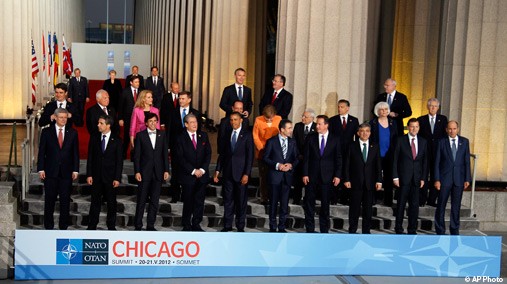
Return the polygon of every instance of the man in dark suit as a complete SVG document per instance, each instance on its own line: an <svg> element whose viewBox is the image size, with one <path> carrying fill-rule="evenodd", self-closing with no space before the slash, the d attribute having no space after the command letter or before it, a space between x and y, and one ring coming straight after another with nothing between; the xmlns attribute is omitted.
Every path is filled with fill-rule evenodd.
<svg viewBox="0 0 507 284"><path fill-rule="evenodd" d="M253 104L251 92L250 88L244 85L244 82L246 78L246 71L242 68L237 68L234 73L235 77L235 84L225 87L220 101L220 108L226 112L226 118L234 111L233 106L234 102L238 100L243 102L243 109L242 115L247 119L251 113Z"/></svg>
<svg viewBox="0 0 507 284"><path fill-rule="evenodd" d="M350 104L349 100L341 99L338 102L338 115L333 116L329 120L329 131L336 136L340 138L342 154L343 158L346 154L349 146L353 141L357 140L356 134L359 126L359 122L357 118L349 114ZM342 185L337 186L339 187L333 189L331 196L331 204L335 204L339 202L343 204L348 204L350 196L349 191L344 190Z"/></svg>
<svg viewBox="0 0 507 284"><path fill-rule="evenodd" d="M145 209L146 202L149 202L146 231L156 231L154 226L159 205L159 201L160 193L163 181L169 179L169 172L168 149L166 136L163 131L156 129L158 118L157 114L151 113L145 114L145 121L147 128L143 131L137 133L135 141L134 162L135 179L139 182L137 194L137 198L135 218L134 222L135 230L140 231L143 226L142 221Z"/></svg>
<svg viewBox="0 0 507 284"><path fill-rule="evenodd" d="M45 229L52 230L54 227L54 220L53 215L56 201L59 195L60 207L59 230L66 230L68 226L70 205L70 197L72 189L72 180L77 180L79 169L79 162L78 135L76 130L66 125L67 121L68 111L62 108L57 108L54 113L55 117L55 124L42 130L40 139L37 168L40 179L44 181L44 225Z"/></svg>
<svg viewBox="0 0 507 284"><path fill-rule="evenodd" d="M412 115L412 111L410 105L406 96L396 90L396 80L390 78L385 81L384 86L385 92L378 95L374 103L374 106L379 102L383 101L388 103L390 107L390 111L389 116L396 121L398 129L398 136L404 135L404 127L403 119Z"/></svg>
<svg viewBox="0 0 507 284"><path fill-rule="evenodd" d="M420 192L419 206L423 206L427 204L431 206L436 206L436 203L438 192L434 187L434 180L433 176L434 170L434 164L436 148L439 140L447 136L446 129L448 120L445 115L438 114L440 104L439 100L435 98L430 98L427 103L427 106L429 113L418 118L420 126L419 135L427 140L428 144L429 168L429 179L426 180L424 188Z"/></svg>
<svg viewBox="0 0 507 284"><path fill-rule="evenodd" d="M134 106L138 96L141 90L140 87L140 78L135 76L130 77L129 86L124 89L121 96L119 101L118 118L120 127L123 127L123 155L125 159L130 145L130 124Z"/></svg>
<svg viewBox="0 0 507 284"><path fill-rule="evenodd" d="M367 123L362 123L357 132L358 140L350 144L346 153L343 178L345 188L351 189L351 197L349 209L349 233L356 233L358 226L358 222L359 216L362 210L362 234L370 234L371 222L372 217L373 191L382 189L382 171L379 146L371 142L369 138L371 134L371 126Z"/></svg>
<svg viewBox="0 0 507 284"><path fill-rule="evenodd" d="M98 131L90 137L88 148L88 155L86 175L87 175L87 182L92 188L90 205L88 230L96 230L100 214L103 195L107 203L107 219L106 223L108 230L115 230L117 206L115 189L119 186L123 169L122 146L122 142L120 138L110 130L113 124L113 117L103 114L99 117L97 127Z"/></svg>
<svg viewBox="0 0 507 284"><path fill-rule="evenodd" d="M130 82L131 81L131 77L138 77L140 81L139 83L139 87L142 91L143 90L145 89L144 84L144 77L138 73L139 69L137 65L133 65L131 69L132 70L132 74L128 75L126 78L126 82Z"/></svg>
<svg viewBox="0 0 507 284"><path fill-rule="evenodd" d="M262 111L266 105L270 104L274 105L276 110L276 114L282 116L282 119L287 119L290 112L292 108L293 100L293 95L284 88L286 81L286 77L280 74L276 74L273 78L272 83L272 88L268 89L263 96L259 105L259 111L262 115Z"/></svg>
<svg viewBox="0 0 507 284"><path fill-rule="evenodd" d="M235 214L236 216L236 227L239 232L244 232L246 220L246 215L248 195L248 183L252 168L254 153L254 147L252 134L248 127L243 126L243 118L241 112L234 112L230 114L229 122L230 128L220 137L223 141L219 144L222 149L219 150L219 155L213 181L217 184L219 174L222 173L223 182L222 183L222 192L224 204L224 227L221 232L232 231L232 223Z"/></svg>
<svg viewBox="0 0 507 284"><path fill-rule="evenodd" d="M85 103L89 102L89 90L87 78L81 76L81 72L79 68L76 68L74 71L75 76L69 79L69 89L68 94L69 96L68 101L73 103L76 105L77 111L79 115L79 120L75 120L76 126L83 126L84 122L83 123L83 118Z"/></svg>
<svg viewBox="0 0 507 284"><path fill-rule="evenodd" d="M222 141L226 141L227 139L224 140L223 137L225 135L232 131L232 128L230 120L230 116L223 117L220 121L217 138L217 146L218 154L222 153L220 152L222 147ZM249 129L249 123L248 118L245 117L243 113L244 113L243 108L243 102L238 100L233 103L233 112L236 112L240 113L242 120L241 127L244 127L245 129Z"/></svg>
<svg viewBox="0 0 507 284"><path fill-rule="evenodd" d="M184 91L179 94L178 99L179 107L174 111L171 119L170 136L171 137L169 147L171 150L171 161L173 177L171 179L171 188L172 196L171 203L175 203L181 200L181 186L177 177L181 162L174 158L176 154L176 141L178 137L182 133L186 132L186 127L184 123L184 117L189 114L193 114L197 118L198 122L198 128L200 131L200 118L201 116L199 112L191 107L192 95L190 92Z"/></svg>
<svg viewBox="0 0 507 284"><path fill-rule="evenodd" d="M177 173L179 183L182 185L183 209L182 219L183 231L204 231L200 225L203 218L205 194L205 189L209 181L209 165L211 158L211 147L206 133L198 130L198 126L197 117L193 114L189 114L185 116L185 122L186 130L180 134L177 139L175 147L176 149L175 153L176 159L180 165Z"/></svg>
<svg viewBox="0 0 507 284"><path fill-rule="evenodd" d="M459 131L459 125L457 121L452 120L447 123L447 136L439 141L436 149L434 177L435 181L435 187L439 192L437 207L435 214L435 229L437 234L441 235L445 234L445 221L444 219L446 206L449 196L451 196L450 235L459 235L460 217L460 210L463 190L469 186L471 182L470 155L469 139L458 135Z"/></svg>
<svg viewBox="0 0 507 284"><path fill-rule="evenodd" d="M293 137L296 142L297 147L299 152L298 159L299 161L295 167L293 175L293 184L294 190L292 196L293 200L293 204L300 205L301 202L303 186L304 186L302 179L303 175L303 160L304 148L306 140L309 134L315 132L316 126L314 120L316 115L314 109L306 109L302 116L302 121L295 124L293 133Z"/></svg>
<svg viewBox="0 0 507 284"><path fill-rule="evenodd" d="M176 82L172 82L170 86L171 88L170 92L164 95L162 101L160 110L161 128L165 130L166 134L170 134L171 120L179 106L179 102L178 98L180 91L180 85Z"/></svg>
<svg viewBox="0 0 507 284"><path fill-rule="evenodd" d="M396 212L395 231L398 234L402 234L404 230L403 227L403 221L405 213L405 208L407 201L409 202L408 215L408 234L416 234L417 228L417 222L419 210L419 191L424 185L427 175L428 168L427 161L428 163L427 141L418 135L419 129L419 123L416 118L411 118L407 123L409 134L398 137L394 152L393 165L393 182L400 192L398 199Z"/></svg>
<svg viewBox="0 0 507 284"><path fill-rule="evenodd" d="M279 124L279 134L267 140L263 159L268 168L268 172L267 179L271 189L270 194L270 201L269 222L270 232L276 232L278 228L278 232L286 232L285 227L286 218L288 214L288 208L289 194L292 183L293 171L298 162L299 155L296 143L291 137L293 130L292 121L283 118ZM276 221L277 211L279 212L279 217L278 226ZM280 209L278 210L278 204L280 204Z"/></svg>
<svg viewBox="0 0 507 284"><path fill-rule="evenodd" d="M153 106L159 109L161 108L162 102L163 97L166 92L165 86L164 83L163 78L159 76L158 72L158 67L154 66L152 67L151 68L151 76L147 78L145 83L146 89L151 90L153 94Z"/></svg>
<svg viewBox="0 0 507 284"><path fill-rule="evenodd" d="M97 126L100 117L104 115L110 116L113 120L111 126L111 130L115 135L115 136L119 135L119 127L117 121L116 110L109 105L110 100L109 95L105 90L101 89L96 92L96 99L97 103L86 110L86 126L90 136L97 135L99 134L99 130Z"/></svg>
<svg viewBox="0 0 507 284"><path fill-rule="evenodd" d="M50 124L54 125L56 121L56 117L54 113L57 108L65 108L68 112L68 116L66 126L72 128L74 119L78 117L77 109L75 108L74 104L67 101L67 94L68 86L64 83L58 83L54 88L55 91L54 100L48 103L44 106L44 110L38 123L41 128Z"/></svg>
<svg viewBox="0 0 507 284"><path fill-rule="evenodd" d="M342 158L339 138L335 136L328 131L329 117L320 114L317 118L316 133L311 134L308 138L304 151L303 183L306 186L305 191L304 205L305 213L305 224L307 232L315 232L315 201L316 191L320 191L321 201L321 206L319 214L320 233L328 233L330 226L330 222L329 218L330 212L330 208L329 193L332 187L339 185L342 172Z"/></svg>

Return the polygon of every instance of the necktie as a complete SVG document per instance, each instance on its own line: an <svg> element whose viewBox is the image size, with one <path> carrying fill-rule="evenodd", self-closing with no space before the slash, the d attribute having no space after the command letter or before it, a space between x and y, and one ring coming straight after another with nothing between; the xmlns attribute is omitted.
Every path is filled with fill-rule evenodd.
<svg viewBox="0 0 507 284"><path fill-rule="evenodd" d="M320 151L320 155L323 156L325 146L325 142L324 135L322 135L321 138Z"/></svg>
<svg viewBox="0 0 507 284"><path fill-rule="evenodd" d="M80 82L80 78L78 76L77 80L78 84Z"/></svg>
<svg viewBox="0 0 507 284"><path fill-rule="evenodd" d="M194 149L196 149L197 145L195 138L195 134L192 134L192 141Z"/></svg>
<svg viewBox="0 0 507 284"><path fill-rule="evenodd" d="M415 138L412 138L411 143L411 148L413 159L414 160L415 160L417 155L415 143Z"/></svg>
<svg viewBox="0 0 507 284"><path fill-rule="evenodd" d="M456 142L455 140L457 139L452 139L452 143L451 150L453 158L454 162L456 158L457 149Z"/></svg>
<svg viewBox="0 0 507 284"><path fill-rule="evenodd" d="M101 145L102 153L106 152L105 151L106 145L106 135L103 135L102 142L101 140Z"/></svg>
<svg viewBox="0 0 507 284"><path fill-rule="evenodd" d="M63 146L63 135L62 128L59 128L58 138L58 142L61 149Z"/></svg>
<svg viewBox="0 0 507 284"><path fill-rule="evenodd" d="M134 101L137 101L137 89L134 89Z"/></svg>
<svg viewBox="0 0 507 284"><path fill-rule="evenodd" d="M309 126L307 126L309 125L305 126L304 134L305 138L306 136L309 132Z"/></svg>
<svg viewBox="0 0 507 284"><path fill-rule="evenodd" d="M186 109L183 109L181 117L182 121L182 126L185 127L184 118L186 115Z"/></svg>
<svg viewBox="0 0 507 284"><path fill-rule="evenodd" d="M154 131L148 131L148 132L150 139L150 140L152 144L153 149L155 149L156 139L156 130ZM153 138L152 139L152 134L155 137Z"/></svg>
<svg viewBox="0 0 507 284"><path fill-rule="evenodd" d="M108 115L108 112L106 107L104 107L103 110L106 115Z"/></svg>
<svg viewBox="0 0 507 284"><path fill-rule="evenodd" d="M231 148L233 152L235 150L235 146L237 141L237 136L236 131L233 131L233 134L231 140Z"/></svg>
<svg viewBox="0 0 507 284"><path fill-rule="evenodd" d="M178 99L177 96L175 96L173 102L175 108L176 108L178 103Z"/></svg>
<svg viewBox="0 0 507 284"><path fill-rule="evenodd" d="M287 138L281 140L283 141L282 143L282 148L283 158L286 159L287 151Z"/></svg>
<svg viewBox="0 0 507 284"><path fill-rule="evenodd" d="M63 103L59 103L59 108L62 108Z"/></svg>
<svg viewBox="0 0 507 284"><path fill-rule="evenodd" d="M388 98L387 102L390 107L392 103L392 97L391 96L393 95L389 94L388 97Z"/></svg>
<svg viewBox="0 0 507 284"><path fill-rule="evenodd" d="M342 117L342 126L345 131L347 124L345 117L346 116Z"/></svg>
<svg viewBox="0 0 507 284"><path fill-rule="evenodd" d="M363 147L362 154L364 162L366 162L367 158L367 144L365 143L363 143Z"/></svg>
<svg viewBox="0 0 507 284"><path fill-rule="evenodd" d="M275 91L272 97L271 104L273 104L277 97L277 92Z"/></svg>
<svg viewBox="0 0 507 284"><path fill-rule="evenodd" d="M157 83L157 77L154 77L154 84L156 87Z"/></svg>
<svg viewBox="0 0 507 284"><path fill-rule="evenodd" d="M240 85L238 88L238 96L239 100L242 100L243 98L243 93L242 88Z"/></svg>
<svg viewBox="0 0 507 284"><path fill-rule="evenodd" d="M434 117L431 117L430 124L431 128L431 132L433 135L434 131L434 128L435 124Z"/></svg>

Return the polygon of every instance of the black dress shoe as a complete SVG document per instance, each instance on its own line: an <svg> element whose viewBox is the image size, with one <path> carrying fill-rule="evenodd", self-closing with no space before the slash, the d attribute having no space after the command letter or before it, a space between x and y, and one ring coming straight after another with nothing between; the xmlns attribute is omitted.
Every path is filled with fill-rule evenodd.
<svg viewBox="0 0 507 284"><path fill-rule="evenodd" d="M194 226L192 229L192 231L199 232L204 232L204 230L199 226Z"/></svg>
<svg viewBox="0 0 507 284"><path fill-rule="evenodd" d="M293 204L296 205L300 205L301 202L299 201L293 201Z"/></svg>
<svg viewBox="0 0 507 284"><path fill-rule="evenodd" d="M174 204L178 202L178 199L173 199L175 198L171 199L172 200L169 202Z"/></svg>
<svg viewBox="0 0 507 284"><path fill-rule="evenodd" d="M145 230L148 231L157 231L157 229L153 227L149 227Z"/></svg>
<svg viewBox="0 0 507 284"><path fill-rule="evenodd" d="M96 230L96 227L87 227L86 231L87 230Z"/></svg>
<svg viewBox="0 0 507 284"><path fill-rule="evenodd" d="M315 230L306 230L306 233L315 233Z"/></svg>
<svg viewBox="0 0 507 284"><path fill-rule="evenodd" d="M245 232L243 228L239 228L238 227L237 232Z"/></svg>
<svg viewBox="0 0 507 284"><path fill-rule="evenodd" d="M133 230L137 231L141 231L141 228L136 228Z"/></svg>
<svg viewBox="0 0 507 284"><path fill-rule="evenodd" d="M326 233L326 234L330 232L327 230L321 230L321 233Z"/></svg>
<svg viewBox="0 0 507 284"><path fill-rule="evenodd" d="M110 231L114 231L118 230L114 227L111 227L107 229Z"/></svg>
<svg viewBox="0 0 507 284"><path fill-rule="evenodd" d="M288 232L284 229L279 229L278 232L282 233L286 233Z"/></svg>
<svg viewBox="0 0 507 284"><path fill-rule="evenodd" d="M263 201L262 200L261 205L265 205L263 206L269 205L269 202L267 201Z"/></svg>
<svg viewBox="0 0 507 284"><path fill-rule="evenodd" d="M222 232L227 232L232 231L232 228L228 228L224 227L221 231Z"/></svg>
<svg viewBox="0 0 507 284"><path fill-rule="evenodd" d="M274 229L270 229L269 232L277 232L277 230L273 228Z"/></svg>
<svg viewBox="0 0 507 284"><path fill-rule="evenodd" d="M190 227L183 227L182 231L192 231L192 228Z"/></svg>

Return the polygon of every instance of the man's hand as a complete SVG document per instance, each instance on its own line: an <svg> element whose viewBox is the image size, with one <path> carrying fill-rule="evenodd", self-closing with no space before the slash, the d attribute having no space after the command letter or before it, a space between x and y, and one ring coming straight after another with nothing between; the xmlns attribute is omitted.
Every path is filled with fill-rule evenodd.
<svg viewBox="0 0 507 284"><path fill-rule="evenodd" d="M143 181L142 180L141 174L140 173L136 173L135 175L135 179L139 182Z"/></svg>
<svg viewBox="0 0 507 284"><path fill-rule="evenodd" d="M76 180L78 177L78 172L73 172L72 175L72 180Z"/></svg>
<svg viewBox="0 0 507 284"><path fill-rule="evenodd" d="M88 99L87 97L85 101L88 103L90 101L89 97Z"/></svg>
<svg viewBox="0 0 507 284"><path fill-rule="evenodd" d="M351 183L349 182L344 182L344 184L345 188L350 189L351 187Z"/></svg>
<svg viewBox="0 0 507 284"><path fill-rule="evenodd" d="M242 114L245 116L244 119L248 118L249 114L249 112L245 110Z"/></svg>
<svg viewBox="0 0 507 284"><path fill-rule="evenodd" d="M39 174L39 178L42 180L44 180L46 176L45 175L45 171L40 171Z"/></svg>
<svg viewBox="0 0 507 284"><path fill-rule="evenodd" d="M117 188L120 184L120 182L116 180L114 180L113 183L113 188Z"/></svg>
<svg viewBox="0 0 507 284"><path fill-rule="evenodd" d="M243 175L241 179L241 183L242 185L246 185L248 182L248 175Z"/></svg>
<svg viewBox="0 0 507 284"><path fill-rule="evenodd" d="M199 169L195 169L194 174L197 178L201 178L203 176L203 172Z"/></svg>
<svg viewBox="0 0 507 284"><path fill-rule="evenodd" d="M394 181L393 179L393 184L397 187L399 187L400 186L399 179L395 179Z"/></svg>
<svg viewBox="0 0 507 284"><path fill-rule="evenodd" d="M170 177L169 172L165 172L164 171L163 178L166 182L169 178Z"/></svg>
<svg viewBox="0 0 507 284"><path fill-rule="evenodd" d="M339 185L338 184L340 183L340 178L336 177L334 177L333 180L333 184L335 187Z"/></svg>
<svg viewBox="0 0 507 284"><path fill-rule="evenodd" d="M469 187L470 183L468 182L464 182L464 187L465 189Z"/></svg>
<svg viewBox="0 0 507 284"><path fill-rule="evenodd" d="M390 112L389 115L391 117L397 117L398 115L398 113L392 112Z"/></svg>
<svg viewBox="0 0 507 284"><path fill-rule="evenodd" d="M307 185L309 182L309 177L307 176L305 176L302 178L304 185Z"/></svg>
<svg viewBox="0 0 507 284"><path fill-rule="evenodd" d="M124 121L123 120L119 120L119 126L122 127L124 126Z"/></svg>
<svg viewBox="0 0 507 284"><path fill-rule="evenodd" d="M219 175L219 171L216 171L213 177L213 181L216 183L220 182L219 181L219 177L218 179Z"/></svg>
<svg viewBox="0 0 507 284"><path fill-rule="evenodd" d="M88 185L92 185L93 183L93 178L91 177L87 177L87 183Z"/></svg>
<svg viewBox="0 0 507 284"><path fill-rule="evenodd" d="M440 181L435 181L434 185L435 189L440 190L441 189L441 185Z"/></svg>
<svg viewBox="0 0 507 284"><path fill-rule="evenodd" d="M423 181L422 179L420 182L420 188L423 188L425 183L424 179Z"/></svg>
<svg viewBox="0 0 507 284"><path fill-rule="evenodd" d="M382 183L376 183L376 186L375 187L377 191L381 190L382 188Z"/></svg>
<svg viewBox="0 0 507 284"><path fill-rule="evenodd" d="M71 98L67 98L67 101L71 103L72 103L73 100Z"/></svg>

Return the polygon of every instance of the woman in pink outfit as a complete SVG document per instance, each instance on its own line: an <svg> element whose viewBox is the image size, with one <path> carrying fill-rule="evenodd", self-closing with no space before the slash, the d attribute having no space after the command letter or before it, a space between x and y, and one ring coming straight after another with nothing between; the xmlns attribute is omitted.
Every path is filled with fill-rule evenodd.
<svg viewBox="0 0 507 284"><path fill-rule="evenodd" d="M140 92L140 93L135 104L131 119L130 130L130 137L131 147L134 148L134 139L137 133L146 129L146 126L144 120L146 113L154 113L158 116L157 129L160 129L160 119L159 110L152 106L153 102L153 96L152 91L148 90L144 90Z"/></svg>

